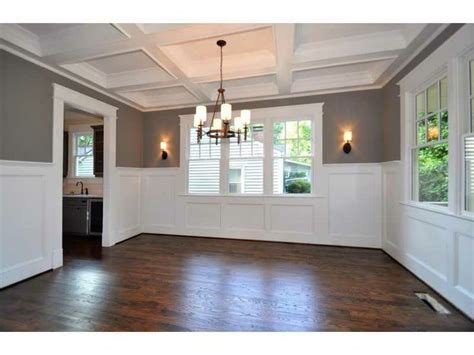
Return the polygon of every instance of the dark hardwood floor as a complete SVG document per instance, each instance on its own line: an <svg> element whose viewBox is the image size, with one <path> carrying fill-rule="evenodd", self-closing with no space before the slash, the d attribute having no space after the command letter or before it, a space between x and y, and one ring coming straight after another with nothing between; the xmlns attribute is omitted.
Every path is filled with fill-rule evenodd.
<svg viewBox="0 0 474 355"><path fill-rule="evenodd" d="M474 331L474 323L445 302L429 288L380 250L361 249L278 243L168 236L148 235L144 234L111 248L100 249L100 244L93 240L82 243L76 240L64 242L65 254L64 267L38 276L0 291L0 330L7 331L322 331L397 331L420 330L443 331ZM413 295L415 291L430 292L453 313L449 315L437 314Z"/></svg>

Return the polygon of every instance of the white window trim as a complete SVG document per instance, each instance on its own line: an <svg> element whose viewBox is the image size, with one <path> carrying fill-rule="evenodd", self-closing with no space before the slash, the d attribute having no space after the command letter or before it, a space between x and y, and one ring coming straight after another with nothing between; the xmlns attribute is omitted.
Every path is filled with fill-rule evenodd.
<svg viewBox="0 0 474 355"><path fill-rule="evenodd" d="M68 146L68 172L67 177L70 181L70 183L85 179L89 183L102 183L103 179L102 177L88 176L77 176L75 170L75 137L74 139L75 134L93 134L93 130L90 125L84 124L74 125L70 125L67 130L69 135Z"/></svg>
<svg viewBox="0 0 474 355"><path fill-rule="evenodd" d="M72 131L72 156L71 154L72 160L72 174L71 178L80 179L94 179L95 177L94 175L90 176L81 176L77 175L76 162L77 156L77 137L81 135L93 135L93 131L83 130L78 130L76 131Z"/></svg>
<svg viewBox="0 0 474 355"><path fill-rule="evenodd" d="M467 54L474 50L474 25L466 25L400 81L401 117L401 158L404 171L403 176L403 188L402 203L423 209L439 212L450 215L463 216L464 196L462 195L464 178L461 174L463 162L462 134L466 126L466 93L463 75L462 64ZM412 200L412 162L411 149L413 145L415 112L414 108L415 102L415 95L430 83L442 77L443 72L447 72L448 84L448 109L449 113L448 126L449 131L448 144L449 148L448 169L449 178L448 195L448 207L439 207Z"/></svg>
<svg viewBox="0 0 474 355"><path fill-rule="evenodd" d="M322 161L322 141L323 137L322 130L323 103L301 105L281 106L268 108L252 109L252 123L264 123L264 190L263 194L242 194L228 193L228 170L221 167L221 176L220 180L222 193L214 194L209 194L189 193L187 177L188 171L189 131L193 126L193 122L194 114L184 115L180 115L180 140L181 144L180 155L181 166L180 171L180 185L181 191L178 193L183 196L236 197L268 197L291 198L317 197L324 194L322 181L318 181L318 178L323 176L322 172L323 168ZM273 179L272 175L273 167L273 155L272 126L273 122L290 121L296 121L298 120L310 120L312 123L312 148L313 156L311 177L312 181L312 192L309 194L273 194ZM227 154L227 149L221 150L221 159L228 159L223 154ZM239 115L240 111L237 110L232 113L234 117ZM209 122L213 113L208 113L208 118L207 122Z"/></svg>
<svg viewBox="0 0 474 355"><path fill-rule="evenodd" d="M474 96L474 92L470 93L470 67L469 69L470 62L474 60L474 48L463 55L459 60L459 73L461 76L460 86L462 91L461 95L461 106L460 111L462 116L468 118L465 120L461 120L460 125L461 135L461 153L462 151L461 164L462 169L460 185L461 183L461 191L460 198L462 203L461 210L461 215L470 218L474 219L474 212L470 212L466 210L466 181L465 158L465 150L464 141L466 137L474 137L474 127L471 127L471 110L470 101ZM473 77L474 73L472 73Z"/></svg>

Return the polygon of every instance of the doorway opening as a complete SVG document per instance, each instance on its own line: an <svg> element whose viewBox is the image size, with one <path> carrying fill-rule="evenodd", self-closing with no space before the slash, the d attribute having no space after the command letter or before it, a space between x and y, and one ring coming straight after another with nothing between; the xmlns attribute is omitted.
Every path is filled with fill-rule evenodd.
<svg viewBox="0 0 474 355"><path fill-rule="evenodd" d="M70 104L64 104L63 161L63 194L62 231L63 255L68 258L100 258L102 247L103 213L104 125L104 117L83 111Z"/></svg>
<svg viewBox="0 0 474 355"><path fill-rule="evenodd" d="M50 197L50 214L54 216L48 239L52 252L52 268L63 266L63 255L83 247L67 240L63 243L63 229L69 235L95 237L96 250L114 245L117 239L115 226L114 200L117 195L114 191L117 173L116 164L116 130L117 108L106 103L57 84L53 84L53 157L54 175L51 182L53 188ZM79 125L85 126L86 130L79 129L75 132L68 133L66 138L65 129L69 130L69 126L76 124L75 120L82 120ZM63 217L63 211L67 207L71 208ZM99 140L103 142L102 147L95 145ZM80 229L80 233L70 233ZM90 152L92 146L92 159ZM86 216L86 222L82 219ZM65 219L69 219L67 225Z"/></svg>

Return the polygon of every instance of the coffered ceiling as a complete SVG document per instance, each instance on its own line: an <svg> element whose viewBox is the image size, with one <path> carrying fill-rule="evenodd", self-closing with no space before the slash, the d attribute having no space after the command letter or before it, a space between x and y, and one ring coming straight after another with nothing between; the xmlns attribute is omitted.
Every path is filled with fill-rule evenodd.
<svg viewBox="0 0 474 355"><path fill-rule="evenodd" d="M166 109L210 103L215 99L219 76L219 49L216 45L217 39L226 39L227 45L224 49L224 85L228 100L243 101L281 97L311 95L319 93L365 89L381 87L412 57L428 43L446 25L428 24L5 24L0 27L5 46L19 49L44 64L78 79L144 111Z"/></svg>

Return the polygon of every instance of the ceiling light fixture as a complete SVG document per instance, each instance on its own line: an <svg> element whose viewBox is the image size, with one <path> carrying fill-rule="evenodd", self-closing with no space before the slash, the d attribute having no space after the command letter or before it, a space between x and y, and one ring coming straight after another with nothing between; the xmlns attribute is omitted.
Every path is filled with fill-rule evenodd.
<svg viewBox="0 0 474 355"><path fill-rule="evenodd" d="M211 121L207 131L204 130L204 125L207 119L207 107L201 105L196 107L196 113L194 116L194 126L197 130L197 141L200 142L204 134L210 138L215 140L216 145L223 139L228 139L233 137L237 137L237 143L240 144L242 133L244 136L244 140L247 140L247 136L251 118L251 114L250 110L241 110L241 117L235 117L231 127L232 115L232 105L225 102L225 98L223 84L223 48L226 44L226 41L218 39L217 44L220 48L220 86L218 90L218 95L213 110ZM219 107L219 101L220 103L220 118L215 117Z"/></svg>

